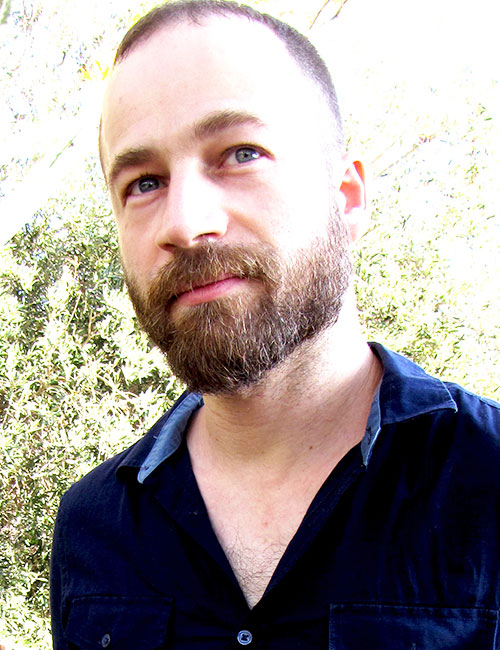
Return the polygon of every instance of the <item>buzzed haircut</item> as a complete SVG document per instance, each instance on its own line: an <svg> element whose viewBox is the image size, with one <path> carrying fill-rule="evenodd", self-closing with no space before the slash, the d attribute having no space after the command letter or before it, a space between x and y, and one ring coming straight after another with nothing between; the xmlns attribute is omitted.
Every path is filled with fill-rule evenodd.
<svg viewBox="0 0 500 650"><path fill-rule="evenodd" d="M290 55L304 74L319 87L327 103L333 119L334 134L337 146L341 150L345 149L345 138L336 91L328 68L313 44L302 34L289 25L267 14L262 13L248 6L227 0L175 0L157 6L134 24L121 41L115 56L114 65L118 64L133 48L150 37L156 32L167 25L174 25L187 21L200 25L204 18L213 16L230 17L238 17L262 24L273 32L285 45Z"/></svg>

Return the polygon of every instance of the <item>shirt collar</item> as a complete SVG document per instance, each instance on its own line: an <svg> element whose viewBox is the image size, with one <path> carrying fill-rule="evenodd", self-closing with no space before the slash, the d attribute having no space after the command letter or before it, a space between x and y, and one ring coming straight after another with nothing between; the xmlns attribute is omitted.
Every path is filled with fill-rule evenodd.
<svg viewBox="0 0 500 650"><path fill-rule="evenodd" d="M202 396L196 393L187 393L181 403L166 421L161 428L157 439L145 460L142 464L137 477L139 482L143 483L146 478L165 460L173 454L179 447L183 439L189 421L192 416L203 404L203 400Z"/></svg>
<svg viewBox="0 0 500 650"><path fill-rule="evenodd" d="M377 343L370 343L371 350L378 356L384 367L384 373L380 388L380 420L382 426L403 421L438 410L447 409L457 411L457 406L445 384L439 379L429 375L415 363Z"/></svg>
<svg viewBox="0 0 500 650"><path fill-rule="evenodd" d="M364 465L367 465L379 434L383 426L400 422L442 409L457 410L457 406L450 393L442 381L429 375L421 368L409 360L377 343L370 343L371 350L377 355L384 367L383 378L372 403L364 438L361 443L361 452ZM137 480L142 484L162 462L169 458L180 446L190 418L204 403L201 394L185 392L168 412L153 427L144 439L140 441L123 457L118 469L125 467L138 468Z"/></svg>

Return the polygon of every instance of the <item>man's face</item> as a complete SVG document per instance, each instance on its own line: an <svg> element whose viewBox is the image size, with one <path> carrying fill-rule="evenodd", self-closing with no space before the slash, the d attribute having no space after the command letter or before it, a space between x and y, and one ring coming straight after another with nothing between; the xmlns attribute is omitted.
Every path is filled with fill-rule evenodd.
<svg viewBox="0 0 500 650"><path fill-rule="evenodd" d="M339 185L340 160L327 160L328 109L317 90L291 60L283 44L263 26L238 19L212 19L200 26L186 24L165 28L131 51L113 72L104 107L101 138L102 156L118 227L123 264L129 290L142 325L164 351L175 373L193 389L209 393L229 392L256 382L304 341L336 320L350 274L347 231L337 211L334 188Z"/></svg>

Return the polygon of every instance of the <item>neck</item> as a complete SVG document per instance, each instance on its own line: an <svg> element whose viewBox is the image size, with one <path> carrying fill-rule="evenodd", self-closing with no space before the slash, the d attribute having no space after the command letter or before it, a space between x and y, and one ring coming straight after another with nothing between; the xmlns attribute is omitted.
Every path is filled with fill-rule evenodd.
<svg viewBox="0 0 500 650"><path fill-rule="evenodd" d="M363 339L357 322L355 309L350 299L346 304L337 323L311 341L305 343L285 362L271 372L259 385L230 396L205 395L205 405L195 418L188 434L188 444L192 456L209 458L217 465L236 469L243 464L248 468L255 464L256 469L274 467L277 472L288 472L293 464L321 458L327 449L330 463L338 461L352 447L362 439L372 400L381 377L381 366Z"/></svg>

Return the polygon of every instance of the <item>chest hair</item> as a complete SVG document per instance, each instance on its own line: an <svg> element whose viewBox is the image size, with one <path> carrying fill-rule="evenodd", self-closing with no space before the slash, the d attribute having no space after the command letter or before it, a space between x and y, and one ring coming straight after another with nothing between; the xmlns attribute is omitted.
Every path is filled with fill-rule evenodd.
<svg viewBox="0 0 500 650"><path fill-rule="evenodd" d="M231 566L249 606L253 607L261 598L276 568L288 545L297 530L309 504L309 500L305 503L291 505L289 501L269 510L269 508L260 508L254 503L248 501L235 504L233 499L228 503L217 499L207 504L212 526Z"/></svg>

